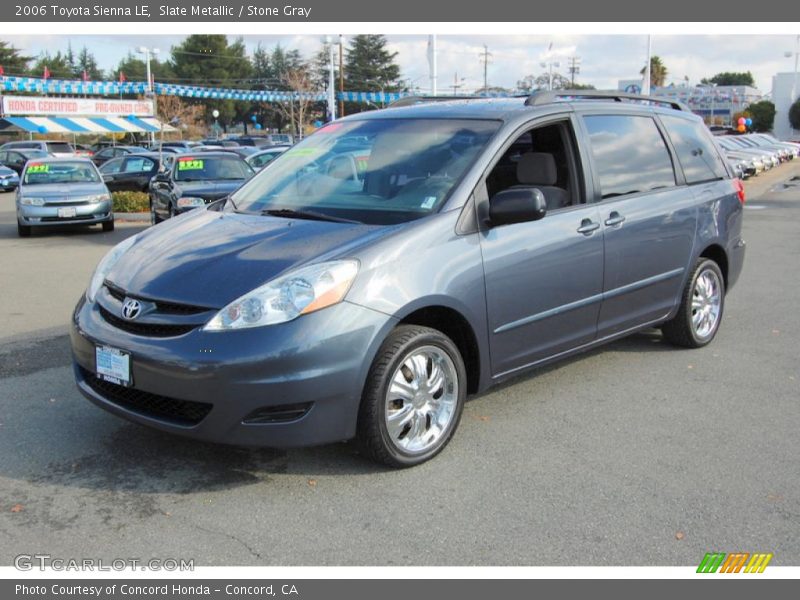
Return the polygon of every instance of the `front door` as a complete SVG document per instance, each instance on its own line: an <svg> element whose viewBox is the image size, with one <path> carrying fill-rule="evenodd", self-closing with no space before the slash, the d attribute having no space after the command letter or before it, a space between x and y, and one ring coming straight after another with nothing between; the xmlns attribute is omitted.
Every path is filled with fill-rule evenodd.
<svg viewBox="0 0 800 600"><path fill-rule="evenodd" d="M520 135L502 154L475 195L486 200L503 189L522 186L539 189L545 197L548 207L546 216L538 221L484 228L480 235L484 266L492 371L495 377L510 373L594 340L602 295L603 273L603 234L598 206L584 203L585 189L571 119L564 117L535 127Z"/></svg>

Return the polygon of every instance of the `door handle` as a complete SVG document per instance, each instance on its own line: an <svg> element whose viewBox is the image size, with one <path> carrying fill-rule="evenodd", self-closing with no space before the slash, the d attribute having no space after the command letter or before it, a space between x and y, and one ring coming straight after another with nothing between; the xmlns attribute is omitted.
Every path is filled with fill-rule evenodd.
<svg viewBox="0 0 800 600"><path fill-rule="evenodd" d="M590 219L583 219L580 226L577 230L577 232L587 236L590 235L600 227L599 223L591 221Z"/></svg>
<svg viewBox="0 0 800 600"><path fill-rule="evenodd" d="M605 225L611 227L619 225L623 223L627 219L616 211L612 211L609 216L609 218L605 221Z"/></svg>

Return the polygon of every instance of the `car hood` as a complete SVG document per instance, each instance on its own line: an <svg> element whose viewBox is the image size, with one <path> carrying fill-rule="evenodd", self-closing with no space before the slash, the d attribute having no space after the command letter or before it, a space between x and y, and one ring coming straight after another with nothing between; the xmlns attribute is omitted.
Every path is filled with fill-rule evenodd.
<svg viewBox="0 0 800 600"><path fill-rule="evenodd" d="M22 189L23 195L46 198L57 197L57 198L76 197L109 193L104 183L81 183L59 184L45 184L23 185Z"/></svg>
<svg viewBox="0 0 800 600"><path fill-rule="evenodd" d="M359 224L337 223L218 212L204 209L197 209L146 231L118 262L107 276L108 280L132 295L172 302L212 308L221 308L246 293L292 268L308 263L348 256L358 247L394 231L397 227L382 227Z"/></svg>
<svg viewBox="0 0 800 600"><path fill-rule="evenodd" d="M213 201L228 195L240 187L246 180L223 180L221 181L200 181L196 182L180 181L176 182L181 196L193 196L202 198L208 201Z"/></svg>

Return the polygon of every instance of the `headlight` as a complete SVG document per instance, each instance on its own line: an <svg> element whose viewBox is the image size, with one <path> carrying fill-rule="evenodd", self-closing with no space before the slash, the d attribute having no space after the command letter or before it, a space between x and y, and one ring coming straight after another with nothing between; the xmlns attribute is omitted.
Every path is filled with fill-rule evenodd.
<svg viewBox="0 0 800 600"><path fill-rule="evenodd" d="M205 202L202 198L196 197L181 197L177 202L177 206L181 208L195 207L204 206Z"/></svg>
<svg viewBox="0 0 800 600"><path fill-rule="evenodd" d="M105 279L111 270L122 256L135 242L137 236L131 236L111 249L100 262L96 268L86 292L86 296L89 302L94 302L97 294L102 286Z"/></svg>
<svg viewBox="0 0 800 600"><path fill-rule="evenodd" d="M22 196L20 199L20 204L28 206L43 206L45 203L45 198L35 197Z"/></svg>
<svg viewBox="0 0 800 600"><path fill-rule="evenodd" d="M91 203L97 203L111 200L110 194L104 193L102 194L92 195L85 197L85 201Z"/></svg>
<svg viewBox="0 0 800 600"><path fill-rule="evenodd" d="M257 327L291 321L301 315L310 313L338 303L344 299L358 271L358 262L354 260L342 260L322 263L300 268L276 279L242 296L218 312L203 328L207 331L219 331Z"/></svg>

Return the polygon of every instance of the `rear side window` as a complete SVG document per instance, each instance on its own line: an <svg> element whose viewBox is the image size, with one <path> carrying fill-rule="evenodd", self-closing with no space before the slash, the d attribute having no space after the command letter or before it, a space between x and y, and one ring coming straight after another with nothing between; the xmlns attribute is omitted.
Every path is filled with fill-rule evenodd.
<svg viewBox="0 0 800 600"><path fill-rule="evenodd" d="M685 119L662 115L661 118L678 156L678 160L684 172L687 183L691 184L714 180L726 177L727 173L726 169L719 154L702 123L689 121Z"/></svg>
<svg viewBox="0 0 800 600"><path fill-rule="evenodd" d="M48 142L47 145L48 151L54 153L72 153L73 149L68 143L60 142Z"/></svg>
<svg viewBox="0 0 800 600"><path fill-rule="evenodd" d="M674 186L676 182L672 163L668 149L653 118L644 116L614 115L589 115L584 117L589 134L591 150L596 167L603 199L630 194L648 192Z"/></svg>

